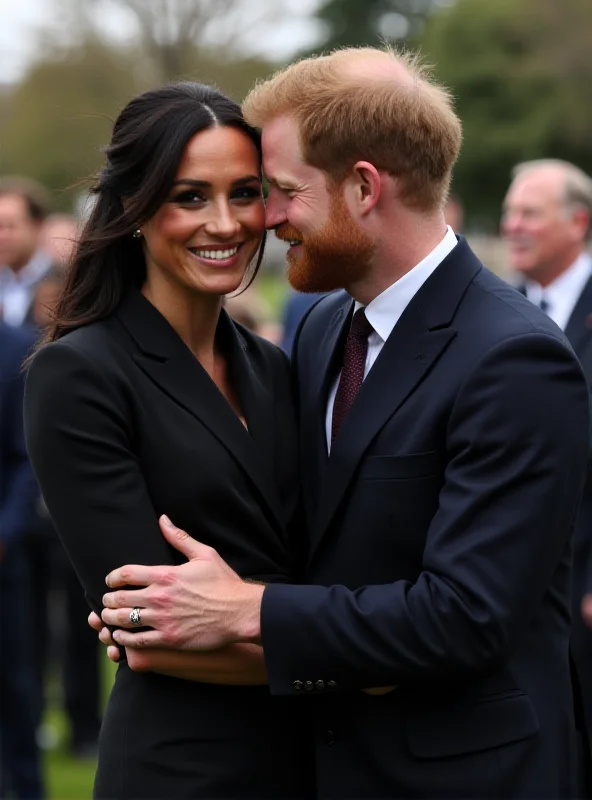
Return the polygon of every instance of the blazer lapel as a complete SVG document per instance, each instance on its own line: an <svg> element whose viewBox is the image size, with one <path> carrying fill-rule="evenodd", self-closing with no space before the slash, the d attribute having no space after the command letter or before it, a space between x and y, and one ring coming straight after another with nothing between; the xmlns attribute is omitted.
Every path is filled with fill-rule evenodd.
<svg viewBox="0 0 592 800"><path fill-rule="evenodd" d="M578 299L565 330L566 335L576 353L589 338L592 334L592 277L590 277Z"/></svg>
<svg viewBox="0 0 592 800"><path fill-rule="evenodd" d="M304 384L299 385L302 409L300 438L301 442L302 460L305 467L302 471L302 484L309 528L316 511L328 462L328 455L325 424L327 400L332 381L338 372L344 344L350 324L354 303L349 295L342 293L339 299L340 303L333 313L312 359L312 367L308 373L310 381L304 394Z"/></svg>
<svg viewBox="0 0 592 800"><path fill-rule="evenodd" d="M263 449L270 436L262 436L261 415L272 403L250 365L244 339L240 336L223 310L216 336L221 336L231 351L233 376L241 385L237 386L248 424L253 426L252 434L248 432L215 384L168 322L139 291L131 291L115 313L132 337L138 348L132 355L133 360L169 397L198 419L229 452L246 472L279 532L284 534L284 521L271 469L267 468L265 454L258 449L263 441ZM262 409L257 408L258 401L262 401Z"/></svg>
<svg viewBox="0 0 592 800"><path fill-rule="evenodd" d="M397 323L364 382L332 448L325 476L322 499L311 533L311 558L316 551L343 499L364 454L382 428L425 377L457 333L450 323L468 285L482 266L462 237L456 248L440 265L416 294Z"/></svg>

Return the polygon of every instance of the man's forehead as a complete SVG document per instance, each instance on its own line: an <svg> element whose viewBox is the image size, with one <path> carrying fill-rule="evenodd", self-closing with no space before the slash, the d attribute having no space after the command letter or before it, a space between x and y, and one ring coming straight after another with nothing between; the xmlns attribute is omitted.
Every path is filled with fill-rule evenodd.
<svg viewBox="0 0 592 800"><path fill-rule="evenodd" d="M540 203L555 200L561 199L565 183L565 175L560 169L553 167L542 167L538 169L528 170L517 175L512 183L507 197L522 198L536 200Z"/></svg>

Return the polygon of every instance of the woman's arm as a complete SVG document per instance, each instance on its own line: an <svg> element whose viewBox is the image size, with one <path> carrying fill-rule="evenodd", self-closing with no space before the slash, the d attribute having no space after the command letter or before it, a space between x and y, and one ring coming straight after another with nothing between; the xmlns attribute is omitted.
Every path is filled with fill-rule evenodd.
<svg viewBox="0 0 592 800"><path fill-rule="evenodd" d="M175 563L173 551L162 537L155 512L133 447L134 425L125 385L100 352L90 354L94 345L98 350L102 343L92 341L84 351L68 342L60 341L40 349L29 367L25 395L25 431L29 455L43 496L57 531L82 584L91 607L100 614L105 586L105 576L114 568L131 562L155 565Z"/></svg>
<svg viewBox="0 0 592 800"><path fill-rule="evenodd" d="M267 685L267 676L262 648L256 645L244 644L233 644L215 651L201 653L164 650L149 650L127 649L128 664L132 670L142 672L149 671L197 682L230 685Z"/></svg>
<svg viewBox="0 0 592 800"><path fill-rule="evenodd" d="M267 681L263 652L261 646L245 644L247 645L230 645L215 651L204 653L197 653L155 649L127 649L128 666L134 671L151 671L183 679L217 684L234 685L266 685ZM107 646L107 653L110 659L116 663L120 660L120 651L111 637L111 633L97 614L91 611L88 620L89 624L99 635L100 641Z"/></svg>

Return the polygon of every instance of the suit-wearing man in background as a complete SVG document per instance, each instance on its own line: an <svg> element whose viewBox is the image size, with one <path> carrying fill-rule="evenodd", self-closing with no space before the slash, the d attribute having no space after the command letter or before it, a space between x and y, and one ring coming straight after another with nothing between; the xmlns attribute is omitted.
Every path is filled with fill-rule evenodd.
<svg viewBox="0 0 592 800"><path fill-rule="evenodd" d="M24 328L14 329L0 322L0 797L16 796L20 800L36 800L44 795L35 733L33 699L35 686L32 659L32 638L36 628L29 602L30 579L23 541L30 510L37 489L26 453L23 429L23 400L24 376L20 367L34 345L33 333Z"/></svg>
<svg viewBox="0 0 592 800"><path fill-rule="evenodd" d="M0 317L7 325L18 326L28 321L35 288L51 268L51 257L41 246L41 239L43 224L49 209L49 199L43 187L31 180L18 177L0 179Z"/></svg>
<svg viewBox="0 0 592 800"><path fill-rule="evenodd" d="M576 166L557 160L540 160L517 165L504 203L502 231L508 246L509 263L519 282L519 287L529 300L542 308L565 333L581 363L590 387L592 387L592 257L586 249L592 226L592 179ZM592 448L588 472L576 526L574 541L572 612L573 620L571 648L582 689L588 730L592 730L592 595Z"/></svg>
<svg viewBox="0 0 592 800"><path fill-rule="evenodd" d="M31 601L33 614L37 622L33 644L33 662L35 673L35 687L32 693L35 721L43 745L46 738L45 730L41 727L45 706L45 685L51 648L51 629L49 623L50 601L56 589L64 598L65 622L58 634L64 633L63 685L66 709L70 722L71 748L74 755L82 757L95 755L100 725L100 682L97 644L88 630L82 589L57 537L42 498L38 495L30 504L28 521L24 535L28 568L31 575ZM69 229L62 221L61 230L47 226L49 206L49 198L44 188L36 182L22 177L6 177L0 181L0 320L13 327L30 325L38 329L43 327L48 305L52 304L52 290L63 275L64 263L54 267L50 249L57 247L66 259L65 249L77 233L71 219ZM56 238L47 250L43 247Z"/></svg>
<svg viewBox="0 0 592 800"><path fill-rule="evenodd" d="M126 566L110 574L103 617L125 646L207 649L235 641L259 642L264 649L270 692L302 698L312 712L318 798L553 798L578 796L574 704L568 655L570 559L573 524L586 469L589 416L587 385L577 360L559 327L525 298L487 270L446 225L443 210L462 131L447 92L430 81L416 63L386 50L345 50L292 65L252 91L244 104L246 119L263 128L264 169L270 184L266 216L279 237L290 241L288 276L295 288L318 292L344 288L319 301L303 321L293 351L300 417L303 490L308 532L307 585L261 586L242 582L215 553L162 521L164 535L192 560L176 568ZM131 607L140 607L145 632L129 632ZM126 584L148 588L122 591Z"/></svg>

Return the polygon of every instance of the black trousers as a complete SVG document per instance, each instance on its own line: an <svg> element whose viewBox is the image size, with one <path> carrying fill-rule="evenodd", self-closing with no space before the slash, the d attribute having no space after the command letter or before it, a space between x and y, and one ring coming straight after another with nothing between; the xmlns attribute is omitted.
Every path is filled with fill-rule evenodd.
<svg viewBox="0 0 592 800"><path fill-rule="evenodd" d="M44 797L39 756L35 735L33 704L35 685L31 645L39 627L30 612L29 600L29 584L26 557L21 545L11 545L0 561L0 797L16 796L20 800L37 800Z"/></svg>
<svg viewBox="0 0 592 800"><path fill-rule="evenodd" d="M49 664L57 664L61 672L65 708L70 722L71 745L74 749L97 743L101 720L99 655L100 647L96 633L87 624L89 609L77 577L49 520L40 520L27 537L28 562L32 577L32 590L31 603L35 619L39 620L38 633L34 641L35 685L34 710L36 726L41 722L46 703L45 689Z"/></svg>

